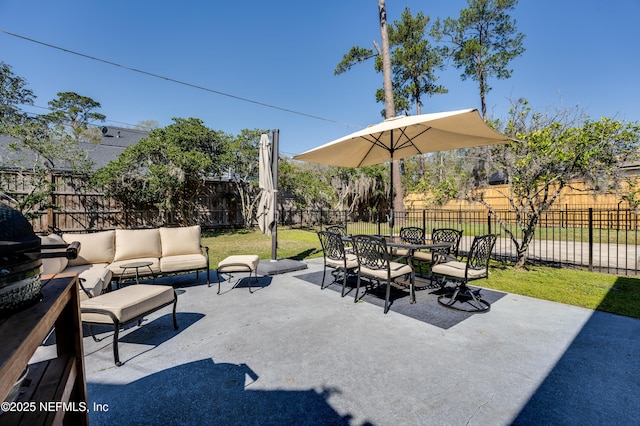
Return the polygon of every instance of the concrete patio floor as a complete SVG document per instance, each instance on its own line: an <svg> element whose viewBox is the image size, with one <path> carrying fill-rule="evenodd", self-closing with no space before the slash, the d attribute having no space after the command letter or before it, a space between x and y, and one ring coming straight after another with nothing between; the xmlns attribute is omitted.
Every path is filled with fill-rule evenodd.
<svg viewBox="0 0 640 426"><path fill-rule="evenodd" d="M114 367L110 336L98 343L85 336L84 344L91 425L322 425L326 424L363 425L568 425L637 424L640 410L640 320L509 294L494 303L489 313L475 315L446 330L393 312L384 315L381 308L368 303L354 303L352 295L341 299L339 292L321 289L316 285L294 278L299 272L259 278L259 287L252 295L243 284L231 290L230 282L222 283L222 295L216 295L217 285L208 288L204 280L191 275L159 279L156 283L172 283L179 292L178 311L179 330L173 330L170 307L147 317L142 327L131 326L121 334L120 347L121 367ZM315 259L304 273L321 270L322 259ZM35 358L46 358L52 346L41 347Z"/></svg>

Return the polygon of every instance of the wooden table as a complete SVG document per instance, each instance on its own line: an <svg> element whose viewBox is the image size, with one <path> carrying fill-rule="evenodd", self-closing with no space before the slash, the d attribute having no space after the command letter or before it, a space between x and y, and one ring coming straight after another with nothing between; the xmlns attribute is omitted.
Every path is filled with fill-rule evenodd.
<svg viewBox="0 0 640 426"><path fill-rule="evenodd" d="M53 424L88 425L88 408L78 291L77 274L65 273L54 276L42 276L42 301L7 318L0 320L0 402L4 400L36 350L42 344L54 325L58 357L29 365L28 378L30 385L20 388L25 392L17 401L21 405L15 404L0 416L0 423L14 425L48 425Z"/></svg>

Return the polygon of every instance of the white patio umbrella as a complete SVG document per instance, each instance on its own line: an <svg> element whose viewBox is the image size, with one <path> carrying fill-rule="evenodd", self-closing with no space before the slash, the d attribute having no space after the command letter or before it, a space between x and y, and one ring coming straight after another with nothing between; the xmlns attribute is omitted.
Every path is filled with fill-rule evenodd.
<svg viewBox="0 0 640 426"><path fill-rule="evenodd" d="M271 235L275 222L274 200L275 194L273 178L271 166L272 165L271 144L268 135L262 134L260 139L259 162L259 186L261 190L260 197L257 208L257 217L260 229L264 234Z"/></svg>
<svg viewBox="0 0 640 426"><path fill-rule="evenodd" d="M293 157L295 159L336 166L351 167L359 167L393 161L399 159L430 152L449 150L509 142L512 140L490 128L484 121L476 109L462 110L391 118ZM391 166L390 214L390 229L393 234L393 168Z"/></svg>

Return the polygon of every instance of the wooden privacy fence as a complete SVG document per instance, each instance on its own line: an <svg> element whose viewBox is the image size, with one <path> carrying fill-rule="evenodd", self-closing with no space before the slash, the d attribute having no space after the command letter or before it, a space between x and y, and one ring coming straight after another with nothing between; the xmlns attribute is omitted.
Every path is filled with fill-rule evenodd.
<svg viewBox="0 0 640 426"><path fill-rule="evenodd" d="M528 250L528 261L559 266L575 266L617 274L638 275L640 267L638 260L639 216L636 210L619 205L591 207L561 205L540 215L534 238ZM75 182L67 177L52 175L56 189L50 202L57 207L42 212L39 218L31 220L37 233L58 232L89 232L120 228L142 228L172 225L179 222L171 213L154 210L127 210L100 192L83 191L82 182ZM401 214L396 212L394 232L398 232L402 226L419 226L428 234L435 228L449 227L463 230L462 252L466 249L474 235L493 232L500 234L494 254L497 258L514 259L515 247L506 230L510 231L518 241L522 236L522 230L517 226L515 212L504 209L496 211L501 223L484 208L458 206L454 208L413 209ZM365 233L389 234L386 212L371 210L352 212L332 210L279 208L279 223L283 225L316 230L333 223L345 223L350 234ZM232 182L210 181L199 200L199 205L186 220L190 223L200 224L204 229L240 228L245 224ZM20 179L8 180L4 179L2 191L11 195L27 194L32 189Z"/></svg>
<svg viewBox="0 0 640 426"><path fill-rule="evenodd" d="M140 210L124 209L117 201L105 196L102 192L88 190L82 180L63 174L54 174L47 177L55 189L47 202L56 207L34 212L39 216L31 220L35 232L40 233L55 232L96 231L119 228L145 228L176 224L178 219L173 213L154 209ZM236 201L237 192L230 181L207 181L198 201L198 208L189 213L189 217L180 219L184 222L201 224L205 229L233 228L243 225L243 219L240 207ZM21 198L33 191L35 186L40 184L28 174L18 174L5 171L0 173L1 190L12 197Z"/></svg>

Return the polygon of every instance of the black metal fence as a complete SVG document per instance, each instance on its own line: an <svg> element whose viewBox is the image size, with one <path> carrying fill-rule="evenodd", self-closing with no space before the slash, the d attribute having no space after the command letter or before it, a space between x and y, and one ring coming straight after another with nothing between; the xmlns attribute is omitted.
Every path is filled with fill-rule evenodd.
<svg viewBox="0 0 640 426"><path fill-rule="evenodd" d="M534 237L527 250L528 263L585 268L590 270L623 275L639 275L640 268L638 243L639 233L638 211L616 207L608 208L567 208L547 211L539 217ZM496 211L498 220L484 209L433 209L429 210L413 210L395 215L393 233L397 234L402 226L417 226L423 228L428 236L434 228L453 228L463 230L461 249L463 253L470 247L473 236L488 233L500 233L494 252L496 258L516 261L516 247L507 230L511 232L517 241L521 241L523 232L517 225L515 211ZM285 210L280 210L280 224L318 230L329 224L339 223L346 224L349 234L368 233L387 235L390 231L387 214L376 212L349 214L343 211L323 210Z"/></svg>

